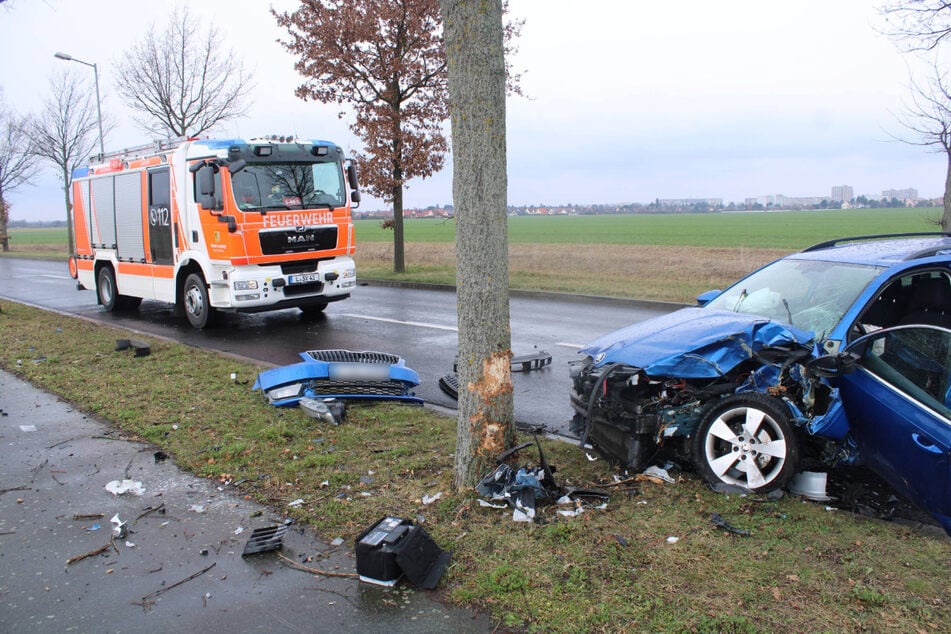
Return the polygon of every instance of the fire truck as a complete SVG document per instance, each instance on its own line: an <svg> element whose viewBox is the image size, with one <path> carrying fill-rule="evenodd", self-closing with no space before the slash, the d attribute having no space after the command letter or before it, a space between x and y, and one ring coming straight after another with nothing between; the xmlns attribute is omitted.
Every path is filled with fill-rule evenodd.
<svg viewBox="0 0 951 634"><path fill-rule="evenodd" d="M355 165L345 157L341 148L328 141L270 137L258 139L183 139L158 142L96 157L86 166L74 170L72 188L75 252L69 257L69 270L79 289L96 289L98 301L107 311L136 308L144 298L174 303L196 329L209 327L218 312L257 312L295 307L306 313L321 313L329 303L347 298L356 284L351 206L359 205L360 196Z"/></svg>

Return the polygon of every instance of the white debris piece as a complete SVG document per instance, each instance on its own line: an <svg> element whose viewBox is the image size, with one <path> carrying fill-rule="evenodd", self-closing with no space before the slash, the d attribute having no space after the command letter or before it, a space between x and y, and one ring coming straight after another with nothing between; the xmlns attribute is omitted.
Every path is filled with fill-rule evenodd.
<svg viewBox="0 0 951 634"><path fill-rule="evenodd" d="M428 505L438 500L443 496L442 492L438 492L431 496L424 495L422 498L422 502L424 505Z"/></svg>
<svg viewBox="0 0 951 634"><path fill-rule="evenodd" d="M131 493L137 496L141 496L145 493L145 489L141 482L135 481L128 479L121 480L123 481L115 480L111 481L105 485L105 489L114 495L121 495L127 493Z"/></svg>
<svg viewBox="0 0 951 634"><path fill-rule="evenodd" d="M493 504L485 500L478 497L477 502L481 507L485 507L499 509L503 509L507 508L507 504Z"/></svg>
<svg viewBox="0 0 951 634"><path fill-rule="evenodd" d="M642 474L646 476L660 479L668 483L676 483L675 479L669 475L668 471L664 468L653 465L643 471Z"/></svg>

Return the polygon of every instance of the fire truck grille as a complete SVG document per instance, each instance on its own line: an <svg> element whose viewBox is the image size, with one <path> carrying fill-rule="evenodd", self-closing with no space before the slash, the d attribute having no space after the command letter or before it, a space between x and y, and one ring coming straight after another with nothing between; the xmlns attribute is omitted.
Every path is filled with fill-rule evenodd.
<svg viewBox="0 0 951 634"><path fill-rule="evenodd" d="M283 288L284 295L288 297L320 293L323 291L324 285L321 281L301 284L287 285Z"/></svg>
<svg viewBox="0 0 951 634"><path fill-rule="evenodd" d="M337 227L300 227L287 230L263 231L259 234L262 253L268 255L314 251L332 249L337 246Z"/></svg>

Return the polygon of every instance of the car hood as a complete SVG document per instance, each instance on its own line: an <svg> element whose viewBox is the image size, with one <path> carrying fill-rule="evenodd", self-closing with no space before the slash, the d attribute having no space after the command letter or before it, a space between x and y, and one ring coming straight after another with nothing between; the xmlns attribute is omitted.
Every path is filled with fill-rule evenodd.
<svg viewBox="0 0 951 634"><path fill-rule="evenodd" d="M813 333L753 315L691 307L629 326L601 337L579 351L592 357L598 366L619 363L640 368L651 376L666 376L684 378L713 378L721 376L762 350L779 347L793 347L812 348Z"/></svg>

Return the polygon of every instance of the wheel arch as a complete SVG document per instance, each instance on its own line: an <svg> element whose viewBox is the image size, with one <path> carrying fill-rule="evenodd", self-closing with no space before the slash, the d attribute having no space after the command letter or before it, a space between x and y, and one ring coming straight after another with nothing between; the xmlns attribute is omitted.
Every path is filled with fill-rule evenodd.
<svg viewBox="0 0 951 634"><path fill-rule="evenodd" d="M199 274L208 283L208 278L202 266L195 260L187 260L180 265L176 274L175 287L175 302L176 306L182 306L184 299L184 291L185 281L192 273Z"/></svg>

